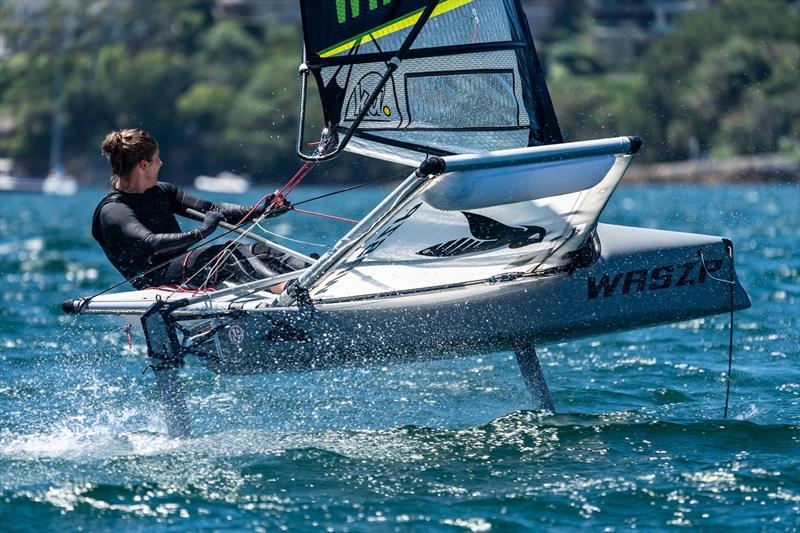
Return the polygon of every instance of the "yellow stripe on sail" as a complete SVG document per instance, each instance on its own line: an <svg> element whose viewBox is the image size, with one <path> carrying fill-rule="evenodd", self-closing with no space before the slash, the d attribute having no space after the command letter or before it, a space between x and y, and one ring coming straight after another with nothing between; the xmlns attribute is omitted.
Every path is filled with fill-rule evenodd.
<svg viewBox="0 0 800 533"><path fill-rule="evenodd" d="M368 32L343 42L319 53L319 57L327 58L348 50L359 44L383 37L414 25L419 19L423 10L420 10L394 22L373 31ZM431 15L432 18L463 6L472 2L474 0L444 0L436 7Z"/></svg>

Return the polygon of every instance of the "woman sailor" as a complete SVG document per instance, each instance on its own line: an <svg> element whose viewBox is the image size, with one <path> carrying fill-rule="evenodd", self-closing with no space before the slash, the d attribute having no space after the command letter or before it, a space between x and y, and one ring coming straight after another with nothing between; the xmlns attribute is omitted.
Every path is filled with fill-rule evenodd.
<svg viewBox="0 0 800 533"><path fill-rule="evenodd" d="M188 287L208 286L229 279L242 282L269 277L308 266L303 261L261 244L237 244L225 252L225 244L199 248L187 253L187 249L212 233L222 220L237 225L249 214L253 219L262 216L269 206L273 216L283 213L290 207L288 200L271 196L254 208L228 203L213 203L185 193L174 185L156 180L163 164L155 138L148 132L138 129L125 129L108 133L100 148L110 161L112 172L112 189L95 208L92 223L92 233L115 268L138 289L153 286L177 284ZM205 213L202 225L189 231L182 231L174 215L186 215L187 208ZM282 285L272 287L273 292L281 292Z"/></svg>

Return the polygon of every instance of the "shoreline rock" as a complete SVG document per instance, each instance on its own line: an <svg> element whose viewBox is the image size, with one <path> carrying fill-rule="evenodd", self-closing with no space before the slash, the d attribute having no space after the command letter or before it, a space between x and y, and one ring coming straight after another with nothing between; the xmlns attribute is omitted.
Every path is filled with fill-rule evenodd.
<svg viewBox="0 0 800 533"><path fill-rule="evenodd" d="M729 160L719 161L700 160L651 164L638 164L634 162L626 173L622 181L622 185L667 184L702 184L769 183L800 183L800 159L789 158L780 156L752 156L750 157L737 157Z"/></svg>

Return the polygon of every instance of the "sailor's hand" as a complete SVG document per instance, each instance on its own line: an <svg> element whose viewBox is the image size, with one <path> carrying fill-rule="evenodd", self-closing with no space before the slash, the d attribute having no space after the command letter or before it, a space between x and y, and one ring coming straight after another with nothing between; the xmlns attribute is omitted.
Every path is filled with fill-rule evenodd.
<svg viewBox="0 0 800 533"><path fill-rule="evenodd" d="M205 213L203 222L199 228L201 235L205 237L211 234L216 229L220 222L225 220L225 216L221 213L217 211L210 211Z"/></svg>
<svg viewBox="0 0 800 533"><path fill-rule="evenodd" d="M291 209L291 203L285 196L278 194L271 194L265 198L264 202L255 213L257 216L261 216L266 212L267 217L277 216Z"/></svg>
<svg viewBox="0 0 800 533"><path fill-rule="evenodd" d="M270 194L263 198L263 200L256 205L253 211L253 216L257 218L258 217L262 216L270 205L275 195L274 194Z"/></svg>
<svg viewBox="0 0 800 533"><path fill-rule="evenodd" d="M273 216L276 215L281 214L291 209L292 205L290 201L286 197L281 195L278 195L274 198L270 212L274 212Z"/></svg>

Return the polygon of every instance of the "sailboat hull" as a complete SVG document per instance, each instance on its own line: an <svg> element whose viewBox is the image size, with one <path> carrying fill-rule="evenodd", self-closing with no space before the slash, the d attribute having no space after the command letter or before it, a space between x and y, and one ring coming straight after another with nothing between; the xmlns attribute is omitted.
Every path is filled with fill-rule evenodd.
<svg viewBox="0 0 800 533"><path fill-rule="evenodd" d="M749 308L750 300L734 274L731 241L718 237L600 224L598 230L601 253L591 266L548 276L500 280L443 290L287 308L268 308L246 312L236 319L227 319L225 326L198 348L214 355L206 359L211 370L222 373L245 373L319 369L333 366L433 359L508 349L525 342L539 345L691 319Z"/></svg>

